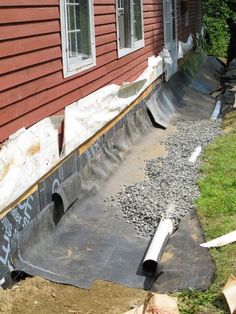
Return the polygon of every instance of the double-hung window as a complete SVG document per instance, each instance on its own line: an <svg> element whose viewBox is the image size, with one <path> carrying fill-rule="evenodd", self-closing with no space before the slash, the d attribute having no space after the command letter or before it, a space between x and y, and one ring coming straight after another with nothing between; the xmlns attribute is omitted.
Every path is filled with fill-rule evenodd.
<svg viewBox="0 0 236 314"><path fill-rule="evenodd" d="M64 76L70 76L95 65L95 45L94 28L93 5L93 0L61 0L61 19L62 41L63 65Z"/></svg>
<svg viewBox="0 0 236 314"><path fill-rule="evenodd" d="M117 28L118 38L118 56L121 57L140 48L144 47L143 19L142 0L116 0L117 10L117 22L118 30Z"/></svg>

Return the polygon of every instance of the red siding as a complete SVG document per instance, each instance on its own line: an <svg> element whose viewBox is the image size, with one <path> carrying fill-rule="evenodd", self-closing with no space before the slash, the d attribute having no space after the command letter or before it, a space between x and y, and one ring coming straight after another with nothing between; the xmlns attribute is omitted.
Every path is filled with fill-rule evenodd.
<svg viewBox="0 0 236 314"><path fill-rule="evenodd" d="M145 47L121 59L117 59L115 0L94 0L97 66L74 76L64 79L62 73L62 67L60 33L59 0L43 0L37 5L35 0L13 0L7 5L5 0L0 0L0 25L1 29L0 36L1 43L0 56L0 85L1 89L0 98L0 142L21 127L28 127L45 117L61 111L64 107L96 90L97 89L110 83L120 83L125 80L133 80L142 72L147 65L147 58L154 54L158 54L163 44L162 23L162 0L144 0Z"/></svg>
<svg viewBox="0 0 236 314"><path fill-rule="evenodd" d="M60 112L69 104L110 83L120 83L127 80L133 80L139 76L147 65L147 58L152 55L158 55L163 45L162 10L162 0L143 0L144 14L145 47L120 59L117 58L115 0L94 0L95 23L97 66L65 79L63 78L62 67L60 27L59 0L13 0L9 1L0 0L0 107L0 142L22 127L27 127L50 115ZM181 37L184 31L181 29Z"/></svg>
<svg viewBox="0 0 236 314"><path fill-rule="evenodd" d="M200 0L187 0L187 5L189 17L189 23L187 27L184 24L184 16L181 12L181 0L177 0L178 10L178 36L179 40L183 41L187 40L190 33L195 34L201 30L202 24L202 1Z"/></svg>

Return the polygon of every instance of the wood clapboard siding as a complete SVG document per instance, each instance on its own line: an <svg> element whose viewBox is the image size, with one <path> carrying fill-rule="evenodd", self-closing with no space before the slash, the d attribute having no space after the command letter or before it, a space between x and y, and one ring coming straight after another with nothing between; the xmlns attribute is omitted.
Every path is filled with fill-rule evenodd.
<svg viewBox="0 0 236 314"><path fill-rule="evenodd" d="M34 6L38 6L36 7L42 6L46 6L57 5L59 0L40 0L40 3L39 3L35 0L12 0L8 1L4 0L0 0L0 7L16 7L27 6L25 7Z"/></svg>
<svg viewBox="0 0 236 314"><path fill-rule="evenodd" d="M145 40L145 47L119 59L117 55L117 44L116 23L115 0L94 0L96 47L96 66L71 77L63 78L60 24L59 0L13 0L9 1L0 0L0 142L4 141L10 135L22 127L28 127L46 117L63 111L66 106L108 84L115 83L119 84L125 81L133 81L146 69L148 57L159 53L163 45L163 25L162 0L143 0L143 8ZM186 34L179 25L182 38ZM192 20L195 13L191 12Z"/></svg>
<svg viewBox="0 0 236 314"><path fill-rule="evenodd" d="M59 19L59 7L57 6L55 7L37 7L37 9L27 8L11 8L7 7L5 8L1 8L0 20L0 24L13 23L27 22L38 21L50 20Z"/></svg>
<svg viewBox="0 0 236 314"><path fill-rule="evenodd" d="M42 49L60 45L60 34L58 33L54 33L52 34L48 34L36 36L28 38L24 38L5 41L1 42L0 54L0 58L4 57L8 57L12 55L20 55L27 52L31 52Z"/></svg>
<svg viewBox="0 0 236 314"><path fill-rule="evenodd" d="M58 20L54 20L50 21L24 23L20 24L21 23L5 24L0 26L1 29L0 34L0 41L6 41L4 40L14 39L14 40L19 38L30 37L37 35L57 33L61 32L60 31L60 21ZM0 15L1 13L1 6L0 8ZM23 8L20 9L23 10Z"/></svg>
<svg viewBox="0 0 236 314"><path fill-rule="evenodd" d="M202 17L202 0L187 0L187 4L189 13L189 25L187 26L184 25L184 17L181 13L181 1L177 0L178 8L178 36L179 40L183 41L187 40L190 33L195 34L200 32L202 27L203 22Z"/></svg>

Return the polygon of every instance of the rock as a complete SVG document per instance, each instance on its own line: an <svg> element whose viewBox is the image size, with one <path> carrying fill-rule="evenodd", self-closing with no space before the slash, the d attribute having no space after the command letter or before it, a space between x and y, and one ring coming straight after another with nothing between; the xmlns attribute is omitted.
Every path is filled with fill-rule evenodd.
<svg viewBox="0 0 236 314"><path fill-rule="evenodd" d="M112 200L116 199L123 212L123 216L128 223L134 224L137 232L140 237L151 237L155 230L161 218L172 218L176 227L182 217L188 214L194 207L195 202L199 195L199 191L195 181L199 176L200 162L200 158L193 164L187 161L197 146L205 147L217 137L221 135L220 126L221 121L203 120L201 121L179 121L175 122L177 132L173 134L163 143L168 153L165 157L146 161L146 170L147 179L129 186L125 185L121 190ZM171 213L167 210L171 203L175 204L175 208Z"/></svg>

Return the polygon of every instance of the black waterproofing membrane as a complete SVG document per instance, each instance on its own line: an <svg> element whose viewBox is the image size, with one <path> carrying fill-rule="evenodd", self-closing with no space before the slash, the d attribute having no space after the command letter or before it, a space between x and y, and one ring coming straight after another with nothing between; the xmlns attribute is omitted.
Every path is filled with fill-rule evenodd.
<svg viewBox="0 0 236 314"><path fill-rule="evenodd" d="M222 77L222 85L224 86L223 91L224 89L223 94L222 96L224 105L224 113L225 113L232 110L232 108L235 108L236 102L235 94L236 90L236 59L233 59L227 68L226 72Z"/></svg>
<svg viewBox="0 0 236 314"><path fill-rule="evenodd" d="M164 117L169 105L182 118L209 118L213 110L214 102L209 95L216 87L220 73L223 69L217 59L207 58L198 49L187 62L180 72L176 74L168 84L160 84L151 94L132 110L107 133L100 138L83 154L79 156L74 154L64 162L60 168L40 183L39 189L32 198L15 208L0 222L2 235L0 257L1 269L0 276L4 277L9 270L15 269L31 275L37 275L53 281L78 286L84 288L90 288L95 279L103 279L132 287L150 289L154 285L154 289L166 291L177 289L191 288L206 289L210 283L213 275L213 266L207 250L198 246L203 240L201 232L196 232L194 236L188 230L201 230L196 217L192 214L183 220L182 225L171 239L167 247L172 258L165 259L165 254L157 274L151 276L142 272L141 263L148 245L148 239L138 238L133 226L122 219L117 219L117 216L122 216L121 210L115 206L106 211L104 199L110 184L116 184L112 174L119 171L119 166L127 153L136 154L132 147L133 143L144 134L149 132L153 126L147 106L156 122L163 125L170 119L169 113Z"/></svg>
<svg viewBox="0 0 236 314"><path fill-rule="evenodd" d="M206 57L201 49L197 49L192 56L185 63L182 67L168 83L162 83L147 101L147 105L153 116L155 122L164 127L167 127L174 114L174 119L204 119L209 118L209 115L215 104L215 99L209 94L220 87L220 80L225 70L223 64L214 57Z"/></svg>
<svg viewBox="0 0 236 314"><path fill-rule="evenodd" d="M204 290L210 286L214 278L214 269L211 258L207 250L205 250L198 244L205 242L205 239L196 214L195 212L191 212L190 214L184 217L181 221L177 231L173 234L168 243L163 254L156 278L154 280L153 290L162 293L167 293L188 288L192 288L200 290Z"/></svg>

